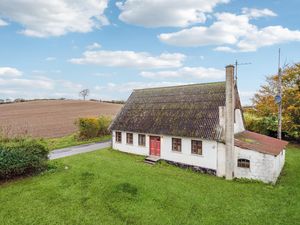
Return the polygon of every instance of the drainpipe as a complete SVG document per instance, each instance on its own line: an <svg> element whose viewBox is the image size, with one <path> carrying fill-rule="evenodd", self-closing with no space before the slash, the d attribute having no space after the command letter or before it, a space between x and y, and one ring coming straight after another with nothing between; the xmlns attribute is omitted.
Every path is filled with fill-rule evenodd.
<svg viewBox="0 0 300 225"><path fill-rule="evenodd" d="M234 176L234 101L234 67L233 65L230 65L226 66L226 102L225 123L225 138L226 150L225 159L226 163L225 168L225 178L228 180L232 180Z"/></svg>

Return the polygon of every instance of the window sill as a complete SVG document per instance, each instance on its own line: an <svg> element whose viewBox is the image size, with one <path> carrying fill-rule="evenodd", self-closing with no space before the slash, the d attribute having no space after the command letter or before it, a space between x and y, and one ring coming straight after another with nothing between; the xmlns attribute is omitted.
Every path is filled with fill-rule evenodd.
<svg viewBox="0 0 300 225"><path fill-rule="evenodd" d="M192 156L200 157L203 158L204 157L203 154L199 155L201 154L197 154L191 153Z"/></svg>
<svg viewBox="0 0 300 225"><path fill-rule="evenodd" d="M180 151L171 150L172 153L176 153L181 154L183 153Z"/></svg>

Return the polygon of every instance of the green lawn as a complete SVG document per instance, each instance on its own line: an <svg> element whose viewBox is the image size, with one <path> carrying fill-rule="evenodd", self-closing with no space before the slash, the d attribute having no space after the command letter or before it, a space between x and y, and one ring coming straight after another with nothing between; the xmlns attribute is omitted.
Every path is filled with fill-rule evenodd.
<svg viewBox="0 0 300 225"><path fill-rule="evenodd" d="M111 135L101 136L103 137L98 137L87 140L80 140L78 139L76 134L73 134L68 136L57 138L43 139L43 140L47 146L48 146L49 150L53 150L63 148L79 145L84 144L92 143L97 142L106 141L111 139Z"/></svg>
<svg viewBox="0 0 300 225"><path fill-rule="evenodd" d="M164 163L154 166L150 166L143 163L143 157L129 155L108 149L66 158L50 162L58 167L44 174L32 178L28 178L0 185L0 224L23 224L33 225L50 224L178 224L226 224L230 225L239 224L282 224L287 225L300 224L300 148L290 147L287 153L287 160L283 175L276 186L259 183L228 181L213 176L201 174L171 166Z"/></svg>

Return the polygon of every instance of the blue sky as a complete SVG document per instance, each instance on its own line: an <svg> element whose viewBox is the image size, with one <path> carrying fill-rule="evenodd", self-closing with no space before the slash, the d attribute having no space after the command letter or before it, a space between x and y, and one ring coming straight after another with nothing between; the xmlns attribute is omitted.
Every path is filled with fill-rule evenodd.
<svg viewBox="0 0 300 225"><path fill-rule="evenodd" d="M299 14L300 2L296 0L285 1L273 0L260 1L256 0L137 0L113 1L101 0L74 1L58 0L47 2L40 0L0 0L0 98L55 98L64 97L77 99L79 90L89 88L91 92L89 98L106 99L127 99L132 89L138 88L219 81L224 80L224 66L234 63L236 59L242 63L251 62L251 65L239 67L239 89L243 105L251 104L250 98L264 81L264 76L276 73L277 69L278 48L282 49L282 62L291 64L300 61L300 23Z"/></svg>

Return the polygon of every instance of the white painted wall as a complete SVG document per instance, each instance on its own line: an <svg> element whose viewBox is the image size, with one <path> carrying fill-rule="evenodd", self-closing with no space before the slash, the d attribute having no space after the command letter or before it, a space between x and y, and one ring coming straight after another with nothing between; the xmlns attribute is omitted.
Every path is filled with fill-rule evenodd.
<svg viewBox="0 0 300 225"><path fill-rule="evenodd" d="M217 141L212 141L202 140L203 155L191 154L191 140L201 140L199 139L186 138L174 137L182 139L182 152L176 152L172 151L172 136L158 135L153 136L161 136L161 159L172 161L176 162L190 165L197 166L209 169L217 170ZM151 135L146 134L146 146L144 147L138 146L138 133L133 133L133 144L126 144L126 132L122 132L122 143L117 143L115 140L115 131L113 131L112 144L113 148L124 152L141 155L145 155L146 156L150 154L149 144L149 140Z"/></svg>
<svg viewBox="0 0 300 225"><path fill-rule="evenodd" d="M279 176L285 163L285 150L284 150L276 157L274 165L274 178L276 178L276 181Z"/></svg>
<svg viewBox="0 0 300 225"><path fill-rule="evenodd" d="M275 183L279 176L284 165L285 151L284 151L277 156L274 156L269 154L265 154L254 151L242 149L238 147L235 147L235 156L236 160L235 163L235 167L234 174L235 172L235 177L240 178L244 178L251 179L260 180L267 183ZM237 162L238 158L242 158L250 160L250 168L243 168L237 167Z"/></svg>
<svg viewBox="0 0 300 225"><path fill-rule="evenodd" d="M235 116L234 131L235 134L238 133L245 131L245 129L244 122L242 117L242 113L240 109L235 109Z"/></svg>
<svg viewBox="0 0 300 225"><path fill-rule="evenodd" d="M161 140L162 140L161 149L161 158L167 160L181 163L200 167L210 169L217 170L217 142L215 141L202 140L202 155L198 155L194 154L191 153L191 140L199 140L201 139L189 138L180 138L182 139L182 147L181 152L178 152L172 151L172 136L163 136ZM175 138L179 138L181 137L173 137Z"/></svg>
<svg viewBox="0 0 300 225"><path fill-rule="evenodd" d="M112 145L113 149L119 150L125 152L140 155L145 155L145 156L149 155L149 137L150 136L146 135L146 146L139 146L138 143L138 135L137 133L133 133L133 144L127 144L126 141L126 132L122 132L122 143L118 143L114 140L116 139L115 136L116 132L114 130L112 133ZM129 133L131 133L130 131Z"/></svg>
<svg viewBox="0 0 300 225"><path fill-rule="evenodd" d="M161 137L161 157L162 159L171 161L209 169L216 170L218 176L220 177L225 176L225 146L223 143L219 143L215 141L202 140L203 148L203 155L195 155L191 153L191 140L199 140L201 139L186 138L182 138L182 152L176 152L172 151L172 136L160 135L153 135ZM243 178L260 180L267 183L275 183L284 165L285 159L285 150L276 157L272 155L260 153L258 152L235 147L234 157L235 161L234 173L236 178ZM133 133L133 144L126 144L126 132L122 132L122 143L115 143L115 131L113 131L112 144L113 148L125 152L140 155L148 156L150 151L149 148L149 143L150 135L146 133L146 146L138 146L138 133ZM250 160L250 169L237 167L237 160L241 158ZM174 138L180 138L179 136Z"/></svg>
<svg viewBox="0 0 300 225"><path fill-rule="evenodd" d="M245 131L244 121L243 120L242 113L240 109L235 109L235 115L234 132L235 134L238 133ZM219 124L222 128L223 132L222 133L222 138L224 141L225 135L225 111L226 107L222 106L220 106L219 109Z"/></svg>
<svg viewBox="0 0 300 225"><path fill-rule="evenodd" d="M268 183L275 183L277 180L281 172L285 162L285 149L278 156L274 156L269 154L265 154L255 151L244 149L237 147L235 147L234 157L235 161L234 172L234 176L237 178L243 178L259 180ZM225 175L225 145L221 143L218 143L218 158L217 165L218 163L217 176L221 177ZM237 163L239 158L247 159L250 160L250 168L241 168L237 166Z"/></svg>

